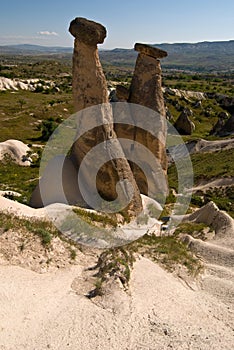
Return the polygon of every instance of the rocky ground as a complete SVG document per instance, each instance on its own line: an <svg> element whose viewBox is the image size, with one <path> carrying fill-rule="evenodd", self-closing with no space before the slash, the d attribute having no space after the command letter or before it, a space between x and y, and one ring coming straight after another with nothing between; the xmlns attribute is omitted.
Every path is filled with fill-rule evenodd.
<svg viewBox="0 0 234 350"><path fill-rule="evenodd" d="M49 249L42 245L39 238L18 229L13 228L5 232L1 232L0 239L0 350L42 349L105 349L151 349L196 349L202 350L209 349L232 349L234 338L233 307L234 285L233 264L234 260L232 218L230 224L223 235L224 230L217 224L215 237L210 241L202 241L188 236L184 238L192 251L200 258L203 264L203 271L196 277L188 276L180 265L174 274L169 272L142 255L136 255L129 284L124 286L118 277L112 278L106 284L104 293L92 298L88 297L97 280L96 276L97 270L93 268L97 263L100 252L96 250L72 247L58 237L53 238ZM4 198L1 203L8 203L8 211L13 212L14 205L18 206L13 213L22 216L23 205ZM186 220L194 220L203 216L206 208L188 216ZM30 219L38 210L43 218L43 210L30 208L25 212Z"/></svg>

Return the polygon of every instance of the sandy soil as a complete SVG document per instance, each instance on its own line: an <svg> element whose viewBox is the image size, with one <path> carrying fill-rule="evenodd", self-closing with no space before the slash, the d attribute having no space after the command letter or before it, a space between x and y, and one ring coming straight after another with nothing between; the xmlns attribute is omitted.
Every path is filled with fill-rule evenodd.
<svg viewBox="0 0 234 350"><path fill-rule="evenodd" d="M183 349L204 349L231 350L234 342L232 308L230 300L220 300L219 296L211 295L207 289L199 286L191 288L178 278L165 271L157 265L143 257L135 263L129 290L126 294L117 282L112 285L109 292L103 297L98 297L90 300L83 294L90 289L90 278L84 270L84 265L93 263L92 259L86 257L81 265L45 274L40 274L14 266L0 266L0 350L7 350L39 350L52 349L57 350L72 349L76 350L111 349Z"/></svg>
<svg viewBox="0 0 234 350"><path fill-rule="evenodd" d="M32 271L32 266L25 265L25 261L21 260L21 266L27 266L27 269L17 266L19 262L10 259L16 266L9 265L9 260L0 266L0 350L62 350L66 349L77 350L147 350L161 350L165 349L182 350L233 350L234 336L233 302L234 298L234 248L226 240L233 241L232 223L223 227L218 219L215 240L206 243L190 237L187 240L190 247L203 261L205 268L204 272L196 281L185 277L183 273L176 276L167 272L151 261L141 256L134 265L128 290L124 291L120 281L116 280L109 284L105 295L89 299L86 295L94 288L95 272L86 268L96 265L97 253L78 253L75 265L63 264L50 270L42 269L40 273ZM40 213L44 216L44 209L28 209L16 202L0 197L0 204L12 213L34 217ZM192 220L212 220L213 216L226 216L212 204L187 217ZM61 246L59 250L65 260L66 252ZM40 252L38 261L42 258L44 253ZM35 246L28 247L34 252ZM0 245L5 243L0 240Z"/></svg>

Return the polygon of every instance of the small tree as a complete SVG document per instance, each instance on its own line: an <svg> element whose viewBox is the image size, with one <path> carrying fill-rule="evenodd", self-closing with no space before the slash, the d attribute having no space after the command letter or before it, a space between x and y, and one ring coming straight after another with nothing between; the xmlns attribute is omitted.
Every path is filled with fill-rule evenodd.
<svg viewBox="0 0 234 350"><path fill-rule="evenodd" d="M49 138L52 134L58 125L54 119L52 118L50 118L47 120L42 121L41 126L41 133L42 131L41 140L44 141L48 141Z"/></svg>
<svg viewBox="0 0 234 350"><path fill-rule="evenodd" d="M27 102L23 99L19 99L18 102L20 106L20 107L22 111L23 105L25 105L26 103Z"/></svg>

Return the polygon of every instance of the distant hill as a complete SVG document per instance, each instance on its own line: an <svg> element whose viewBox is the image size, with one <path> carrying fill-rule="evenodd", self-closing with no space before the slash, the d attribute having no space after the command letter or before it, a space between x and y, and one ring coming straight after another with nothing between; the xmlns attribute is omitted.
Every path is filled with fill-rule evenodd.
<svg viewBox="0 0 234 350"><path fill-rule="evenodd" d="M165 43L152 45L167 51L169 56L161 61L164 68L171 69L198 71L234 71L234 40L228 41L207 42L191 43L177 43L171 44ZM25 44L23 45L18 45L0 46L0 55L38 55L42 56L49 55L64 55L69 57L72 53L72 47L50 47ZM100 50L100 56L103 63L117 67L133 68L137 54L133 49L125 49L117 48L112 50Z"/></svg>
<svg viewBox="0 0 234 350"><path fill-rule="evenodd" d="M162 60L163 68L195 71L234 71L234 40L229 41L191 43L157 44L152 45L168 52L168 57ZM106 63L110 63L116 66L123 66L128 67L132 66L136 58L137 54L133 49L115 49L108 51L101 51L100 54L101 59Z"/></svg>
<svg viewBox="0 0 234 350"><path fill-rule="evenodd" d="M12 45L0 46L0 55L38 55L45 54L43 55L59 53L57 54L64 53L72 53L73 49L70 47L56 47L58 46L52 47L45 46L26 44L20 44L16 45Z"/></svg>

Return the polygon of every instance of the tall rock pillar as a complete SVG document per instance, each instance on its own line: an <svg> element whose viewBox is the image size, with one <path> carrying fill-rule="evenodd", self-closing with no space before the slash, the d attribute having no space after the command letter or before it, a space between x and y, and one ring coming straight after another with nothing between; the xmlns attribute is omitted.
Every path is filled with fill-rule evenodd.
<svg viewBox="0 0 234 350"><path fill-rule="evenodd" d="M136 43L134 49L139 52L136 62L134 73L132 81L130 88L130 93L129 102L139 104L154 110L164 117L166 116L162 88L162 83L161 70L160 59L167 56L167 52L151 46L149 45Z"/></svg>
<svg viewBox="0 0 234 350"><path fill-rule="evenodd" d="M73 94L75 107L76 111L81 111L88 107L96 106L95 108L87 109L79 114L78 123L78 132L81 136L74 142L71 153L71 158L75 165L82 172L81 176L84 186L88 191L91 197L96 191L107 201L111 201L115 200L117 196L116 185L119 184L120 195L126 199L132 197L131 201L125 209L125 214L135 217L142 209L140 193L128 162L123 152L113 127L113 115L108 100L108 93L106 81L99 58L97 44L102 43L106 36L106 29L102 25L84 18L77 18L71 22L69 30L75 39L73 58ZM94 168L96 164L103 164L98 171L94 184L93 177ZM87 160L86 155L97 146L99 147L94 155Z"/></svg>
<svg viewBox="0 0 234 350"><path fill-rule="evenodd" d="M135 68L130 88L128 102L146 107L156 112L154 120L150 120L152 133L141 128L133 127L131 128L116 124L115 129L118 137L131 139L145 146L153 154L157 161L157 166L155 163L155 168L149 168L147 172L147 179L143 172L136 164L132 163L131 166L136 181L141 193L151 196L156 196L153 194L166 195L168 191L166 176L167 168L166 146L165 148L167 130L166 121L166 115L162 87L162 83L160 59L167 56L167 52L149 45L136 43L135 50L139 52L136 62ZM144 125L144 112L139 108L138 118L141 117ZM136 113L136 108L134 108L134 112L132 116L133 122L137 120ZM140 158L140 152L137 156L137 149L135 149L136 157ZM149 120L145 114L145 124Z"/></svg>

